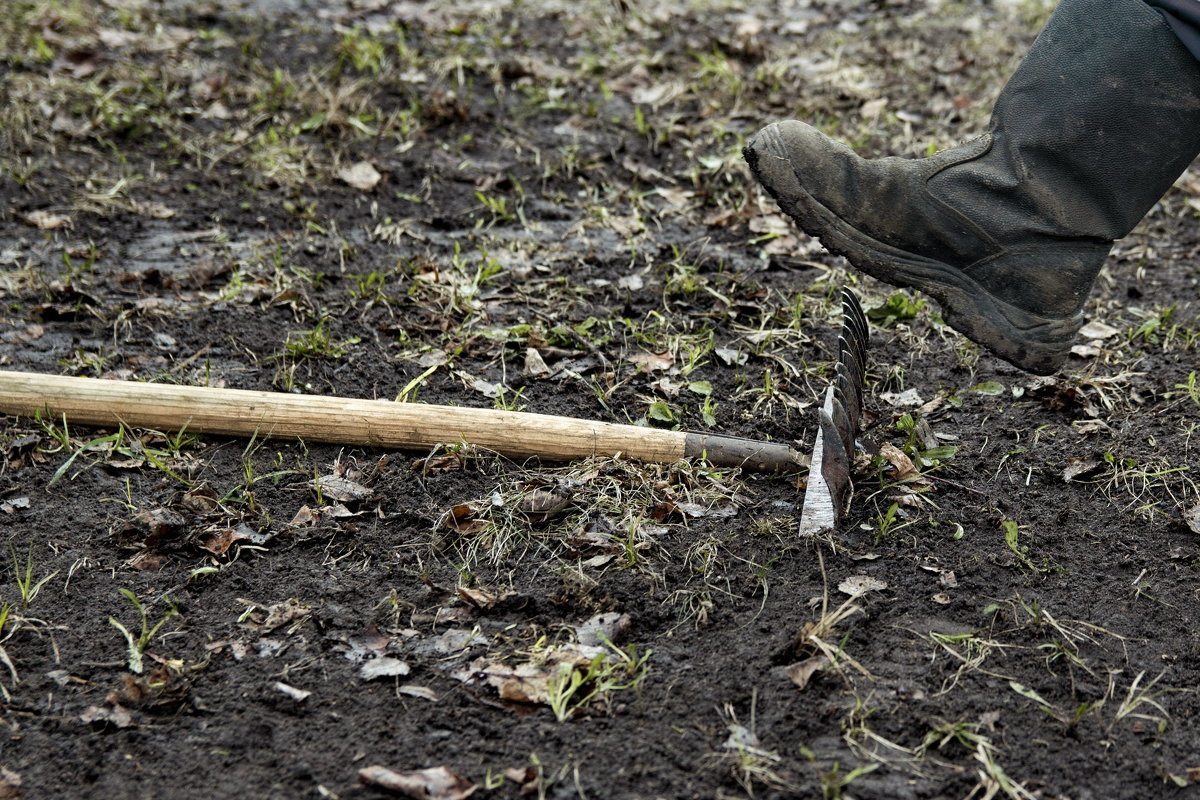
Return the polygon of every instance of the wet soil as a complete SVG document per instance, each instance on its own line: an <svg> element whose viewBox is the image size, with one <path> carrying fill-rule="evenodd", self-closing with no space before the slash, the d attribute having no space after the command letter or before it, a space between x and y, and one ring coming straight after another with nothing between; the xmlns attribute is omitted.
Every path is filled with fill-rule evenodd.
<svg viewBox="0 0 1200 800"><path fill-rule="evenodd" d="M845 525L817 541L796 534L804 478L598 458L568 465L515 461L455 443L422 454L2 417L0 635L0 797L378 797L389 791L360 778L362 768L451 769L463 782L428 796L537 797L1141 798L1191 796L1200 777L1200 491L1200 392L1200 164L1191 170L1111 256L1090 302L1087 335L1060 374L1037 380L981 351L942 325L935 305L859 276L789 225L750 180L739 147L761 124L790 115L816 121L868 154L920 155L983 130L991 101L1048 10L1042 3L786 2L744 5L598 3L16 3L5 26L0 186L0 369L488 407L738 434L811 448L814 404L830 373L843 284L874 310L862 456ZM879 451L887 443L913 458L922 475L906 480ZM596 614L610 627L597 643L585 631ZM572 674L582 691L560 696Z"/></svg>

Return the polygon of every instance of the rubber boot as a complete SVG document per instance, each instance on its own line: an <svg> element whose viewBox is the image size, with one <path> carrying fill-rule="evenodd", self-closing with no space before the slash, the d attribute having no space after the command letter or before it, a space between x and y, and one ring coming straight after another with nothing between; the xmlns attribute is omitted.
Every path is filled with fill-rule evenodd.
<svg viewBox="0 0 1200 800"><path fill-rule="evenodd" d="M864 272L891 284L918 289L939 301L948 324L1021 369L1049 375L1063 363L1083 322L1083 305L1114 240L1126 235L1200 152L1200 62L1181 44L1161 16L1139 0L1063 0L1002 92L994 108L989 131L978 139L923 159L882 158L868 161L800 121L777 122L760 131L744 150L755 176L799 226Z"/></svg>

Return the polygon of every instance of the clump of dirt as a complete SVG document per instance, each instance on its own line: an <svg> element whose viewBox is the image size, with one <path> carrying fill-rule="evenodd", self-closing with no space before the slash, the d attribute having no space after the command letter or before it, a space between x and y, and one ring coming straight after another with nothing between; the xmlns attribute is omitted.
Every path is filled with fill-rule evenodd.
<svg viewBox="0 0 1200 800"><path fill-rule="evenodd" d="M1196 465L1200 179L1194 166L1111 257L1088 308L1089 323L1065 370L1050 379L1028 377L950 332L932 304L856 275L791 226L748 176L739 148L765 122L799 115L869 154L921 155L983 130L992 100L1048 12L1048 3L925 2L630 6L622 3L169 2L18 0L0 22L6 124L0 128L1 367L6 370L502 408L742 435L810 448L816 399L832 372L840 286L854 285L873 319L862 458L845 527L821 541L797 537L802 475L760 476L693 463L646 465L618 459L522 464L454 442L420 454L135 428L88 429L57 418L3 419L0 482L0 716L9 737L0 757L0 796L516 796L1141 797L1173 792L1198 782L1196 598L1200 528Z"/></svg>

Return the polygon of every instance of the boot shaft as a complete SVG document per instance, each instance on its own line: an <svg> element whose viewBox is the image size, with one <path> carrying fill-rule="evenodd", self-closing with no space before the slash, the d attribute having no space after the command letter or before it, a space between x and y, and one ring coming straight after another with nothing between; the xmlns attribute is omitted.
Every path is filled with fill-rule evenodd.
<svg viewBox="0 0 1200 800"><path fill-rule="evenodd" d="M1200 63L1179 41L1162 17L1140 0L1063 0L1002 92L994 108L990 130L993 152L967 170L954 170L935 177L930 186L949 203L967 202L983 187L999 201L989 211L998 228L1045 236L1115 240L1127 234L1200 153Z"/></svg>

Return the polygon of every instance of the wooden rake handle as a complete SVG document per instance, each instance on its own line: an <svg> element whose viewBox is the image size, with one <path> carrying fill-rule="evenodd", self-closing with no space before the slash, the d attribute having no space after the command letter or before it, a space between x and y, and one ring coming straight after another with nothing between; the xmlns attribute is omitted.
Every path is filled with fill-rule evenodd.
<svg viewBox="0 0 1200 800"><path fill-rule="evenodd" d="M703 457L716 466L736 466L763 473L795 470L800 464L798 453L786 445L725 436L682 432L532 413L334 397L95 379L0 371L0 413L29 417L38 412L76 424L108 426L123 422L127 426L243 437L259 436L399 449L425 449L441 444L470 443L513 458L537 457L559 461L599 455L624 457L647 462L668 463L691 457Z"/></svg>

